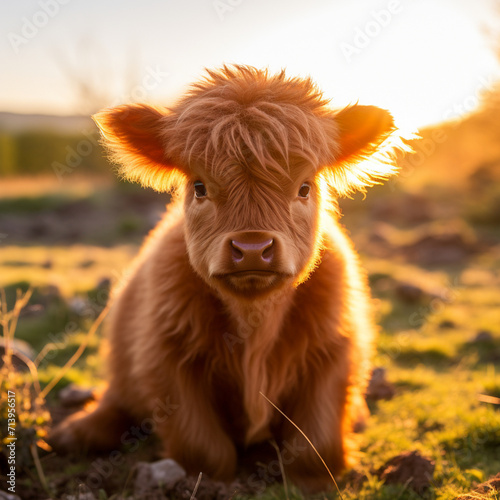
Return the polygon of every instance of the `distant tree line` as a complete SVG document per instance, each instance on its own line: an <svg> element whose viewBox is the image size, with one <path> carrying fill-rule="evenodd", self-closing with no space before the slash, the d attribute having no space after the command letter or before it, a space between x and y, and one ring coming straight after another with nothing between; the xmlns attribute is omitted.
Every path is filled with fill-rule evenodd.
<svg viewBox="0 0 500 500"><path fill-rule="evenodd" d="M110 165L103 150L97 139L97 135L73 134L61 134L56 132L38 131L27 131L16 133L0 132L0 177L23 175L55 174L59 176L74 172L84 175L90 173L110 173Z"/></svg>

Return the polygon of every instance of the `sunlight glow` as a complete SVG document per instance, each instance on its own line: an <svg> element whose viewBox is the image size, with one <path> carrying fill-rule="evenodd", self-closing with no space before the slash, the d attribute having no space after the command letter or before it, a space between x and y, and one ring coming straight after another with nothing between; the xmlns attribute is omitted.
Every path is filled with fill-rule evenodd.
<svg viewBox="0 0 500 500"><path fill-rule="evenodd" d="M6 41L0 45L0 56L4 64L0 81L0 110L59 114L86 113L77 88L61 62L65 60L73 71L102 86L97 89L110 98L107 105L140 100L163 105L170 103L185 91L188 85L202 75L205 67L214 68L226 63L248 64L277 71L286 68L289 75L311 76L332 102L332 106L340 108L351 103L372 104L388 109L394 114L398 125L407 130L460 117L474 110L483 91L488 90L499 77L499 65L483 27L484 21L500 15L488 0L479 0L473 3L462 0L363 0L352 2L345 0L312 0L306 4L298 0L277 0L271 5L263 0L236 3L221 19L209 1L193 15L191 2L171 4L145 0L140 11L93 1L62 10L40 33L15 54ZM29 18L39 7L34 3L29 8L13 2L9 7L12 15L0 19L0 26L6 33L21 31L23 16ZM137 87L151 72L160 74L153 85L139 88L141 99L135 99ZM137 27L131 32L127 22L110 23L118 14ZM137 64L132 79L127 79L126 70L134 67L134 60Z"/></svg>
<svg viewBox="0 0 500 500"><path fill-rule="evenodd" d="M372 104L391 110L396 119L397 125L405 131L414 131L419 127L456 118L474 110L478 103L481 93L491 87L499 76L498 62L482 31L480 22L467 15L466 11L451 3L423 0L419 2L376 2L376 8L360 9L358 4L331 4L327 9L314 12L306 19L301 19L261 39L244 53L244 59L256 64L262 60L260 55L266 46L277 48L276 52L268 54L269 66L277 70L286 65L291 74L311 75L337 108L351 103ZM306 46L303 51L296 51L296 46L285 47L281 42L289 31L299 32L301 39ZM321 51L308 51L307 39L315 40L315 45L322 47ZM388 11L391 4L397 4L392 13Z"/></svg>

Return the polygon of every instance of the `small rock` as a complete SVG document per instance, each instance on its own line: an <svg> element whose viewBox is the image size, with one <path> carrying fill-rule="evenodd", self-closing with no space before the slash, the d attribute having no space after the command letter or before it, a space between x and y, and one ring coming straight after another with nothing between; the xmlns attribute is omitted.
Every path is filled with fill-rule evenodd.
<svg viewBox="0 0 500 500"><path fill-rule="evenodd" d="M443 320L439 325L440 328L443 329L451 329L456 327L456 323L451 320Z"/></svg>
<svg viewBox="0 0 500 500"><path fill-rule="evenodd" d="M89 309L89 303L84 298L77 296L74 297L70 299L68 304L70 311L80 316L83 316Z"/></svg>
<svg viewBox="0 0 500 500"><path fill-rule="evenodd" d="M25 362L23 358L27 358L32 361L36 358L36 354L30 345L24 341L16 338L12 338L9 343L9 347L11 351L11 359L14 369L21 371L29 370L28 366ZM1 336L0 339L0 367L4 363L3 359L6 349L6 344L5 337Z"/></svg>
<svg viewBox="0 0 500 500"><path fill-rule="evenodd" d="M97 500L95 496L91 490L88 486L82 483L81 482L78 486L78 491L77 495L63 495L63 500Z"/></svg>
<svg viewBox="0 0 500 500"><path fill-rule="evenodd" d="M367 390L366 395L366 399L373 401L384 400L388 400L392 399L395 393L394 385L387 381L386 376L386 369L381 367L377 367L373 369Z"/></svg>
<svg viewBox="0 0 500 500"><path fill-rule="evenodd" d="M481 343L492 342L493 340L493 336L491 332L487 330L479 330L476 335L471 341L473 343Z"/></svg>
<svg viewBox="0 0 500 500"><path fill-rule="evenodd" d="M61 390L58 395L62 406L69 407L78 406L82 406L88 402L95 399L93 389L86 389L80 388L73 384L71 384Z"/></svg>
<svg viewBox="0 0 500 500"><path fill-rule="evenodd" d="M18 496L14 494L8 493L4 491L0 491L0 500L20 500L22 499Z"/></svg>
<svg viewBox="0 0 500 500"><path fill-rule="evenodd" d="M10 341L10 347L14 352L19 352L23 354L32 361L37 357L35 352L29 343L20 339L14 337ZM0 348L4 353L6 343L5 338L6 337L0 336Z"/></svg>
<svg viewBox="0 0 500 500"><path fill-rule="evenodd" d="M381 480L386 484L403 484L407 485L420 494L424 492L429 487L431 483L435 467L434 462L420 455L421 454L417 451L403 453L391 459L382 466L376 473Z"/></svg>
<svg viewBox="0 0 500 500"><path fill-rule="evenodd" d="M134 484L134 493L141 494L152 489L154 489L161 485L168 489L172 488L177 481L186 477L186 472L177 462L172 459L165 459L152 463L142 462L138 462L135 467L136 473Z"/></svg>

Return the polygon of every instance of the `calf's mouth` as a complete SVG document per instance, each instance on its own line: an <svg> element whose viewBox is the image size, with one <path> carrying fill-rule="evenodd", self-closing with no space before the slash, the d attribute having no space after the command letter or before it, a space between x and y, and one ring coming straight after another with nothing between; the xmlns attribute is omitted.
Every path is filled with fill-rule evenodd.
<svg viewBox="0 0 500 500"><path fill-rule="evenodd" d="M250 296L258 295L262 293L267 293L279 287L290 277L286 274L272 270L258 270L248 269L219 274L214 276L221 285L233 292Z"/></svg>

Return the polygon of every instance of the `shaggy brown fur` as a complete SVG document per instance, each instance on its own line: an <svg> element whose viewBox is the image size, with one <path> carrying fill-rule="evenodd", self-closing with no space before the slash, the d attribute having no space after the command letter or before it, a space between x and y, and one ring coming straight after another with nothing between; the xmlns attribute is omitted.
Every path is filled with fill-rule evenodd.
<svg viewBox="0 0 500 500"><path fill-rule="evenodd" d="M122 106L99 113L95 118L123 176L159 190L175 190L176 197L163 220L150 235L134 265L129 281L116 292L108 325L111 345L109 387L95 412L74 417L55 430L51 440L58 449L110 448L126 441L127 425L147 422L161 438L166 455L180 462L191 474L201 472L225 481L235 476L238 450L273 437L283 449L301 450L284 460L286 473L294 483L310 491L330 488L330 478L300 434L265 401L260 391L283 410L312 441L333 473L344 469L352 456L349 440L353 422L361 422L366 415L364 395L374 334L367 287L352 245L338 223L334 195L362 189L393 173L391 165L383 162L359 162L373 154L395 129L389 112L370 106L352 106L335 112L310 80L274 75L243 65L212 71L171 109L139 105ZM164 411L167 404L176 405L170 413Z"/></svg>

